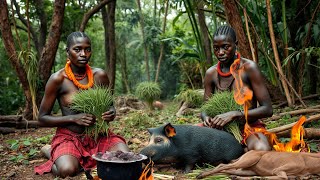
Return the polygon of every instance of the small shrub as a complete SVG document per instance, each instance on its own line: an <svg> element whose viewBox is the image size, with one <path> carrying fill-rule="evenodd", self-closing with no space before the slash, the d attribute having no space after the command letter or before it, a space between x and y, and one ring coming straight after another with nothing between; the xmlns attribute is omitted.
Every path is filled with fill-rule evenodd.
<svg viewBox="0 0 320 180"><path fill-rule="evenodd" d="M141 82L137 87L135 93L138 98L146 102L148 106L152 111L153 109L153 108L152 104L155 99L160 97L161 93L161 90L159 84L154 82Z"/></svg>
<svg viewBox="0 0 320 180"><path fill-rule="evenodd" d="M189 106L192 107L196 108L201 106L203 102L203 92L202 94L199 90L187 89L187 90L180 92L175 99L175 101L182 101L188 103Z"/></svg>

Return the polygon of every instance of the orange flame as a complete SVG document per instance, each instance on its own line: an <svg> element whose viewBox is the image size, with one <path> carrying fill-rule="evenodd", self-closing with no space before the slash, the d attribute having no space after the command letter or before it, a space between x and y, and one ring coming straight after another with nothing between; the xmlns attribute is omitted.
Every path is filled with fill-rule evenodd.
<svg viewBox="0 0 320 180"><path fill-rule="evenodd" d="M309 147L308 147L303 139L304 133L305 132L302 125L305 122L306 118L305 116L302 116L296 124L292 127L291 134L291 140L287 143L282 143L279 141L274 133L270 133L269 136L270 141L276 151L287 152L293 152L310 151Z"/></svg>
<svg viewBox="0 0 320 180"><path fill-rule="evenodd" d="M140 178L138 179L141 180L154 180L152 173L153 173L153 166L154 164L152 160L150 158L150 161L146 166L141 174Z"/></svg>
<svg viewBox="0 0 320 180"><path fill-rule="evenodd" d="M276 151L298 152L303 151L310 151L309 147L306 144L303 139L304 131L302 125L306 119L303 115L300 119L293 127L291 133L291 141L285 144L280 142L277 138L276 134L268 132L265 128L255 128L251 127L248 123L248 112L253 95L253 91L242 82L241 75L244 71L244 67L240 65L240 55L238 52L238 57L230 67L230 71L235 79L234 96L235 101L239 104L243 106L246 122L244 128L244 138L248 137L253 134L260 132L264 134L268 137L271 144Z"/></svg>
<svg viewBox="0 0 320 180"><path fill-rule="evenodd" d="M242 74L244 70L244 66L240 66L240 55L238 52L238 57L231 66L230 69L231 74L232 74L235 79L234 96L235 101L240 105L243 105L246 122L244 129L244 136L247 137L254 133L256 130L250 127L247 119L249 107L251 106L251 101L253 96L253 92L250 88L245 85L244 84L241 78L241 74Z"/></svg>

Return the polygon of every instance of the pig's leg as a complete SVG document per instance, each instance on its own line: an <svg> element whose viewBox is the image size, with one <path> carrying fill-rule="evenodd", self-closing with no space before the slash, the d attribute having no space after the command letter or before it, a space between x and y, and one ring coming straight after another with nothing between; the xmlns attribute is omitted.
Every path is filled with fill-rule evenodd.
<svg viewBox="0 0 320 180"><path fill-rule="evenodd" d="M249 151L239 158L239 160L233 163L224 165L225 166L220 166L212 170L208 171L202 173L197 176L198 179L201 179L212 174L220 172L224 170L233 169L237 169L244 168L242 169L248 168L258 163L262 156L262 155L266 153L268 151Z"/></svg>

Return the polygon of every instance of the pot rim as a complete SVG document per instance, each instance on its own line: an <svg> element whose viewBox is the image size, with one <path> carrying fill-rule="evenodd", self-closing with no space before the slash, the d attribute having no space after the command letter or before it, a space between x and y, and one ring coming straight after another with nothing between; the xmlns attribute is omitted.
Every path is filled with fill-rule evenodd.
<svg viewBox="0 0 320 180"><path fill-rule="evenodd" d="M102 159L96 156L98 155L94 154L93 153L92 158L95 159L97 161L103 162L114 163L123 163L121 164L131 163L143 161L143 160L148 159L148 157L142 154L138 154L141 158L137 160L126 161L112 160Z"/></svg>

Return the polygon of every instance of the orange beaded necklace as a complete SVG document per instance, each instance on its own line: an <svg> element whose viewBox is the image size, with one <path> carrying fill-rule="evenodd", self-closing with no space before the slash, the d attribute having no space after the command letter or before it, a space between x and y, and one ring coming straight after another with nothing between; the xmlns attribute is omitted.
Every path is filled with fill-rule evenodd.
<svg viewBox="0 0 320 180"><path fill-rule="evenodd" d="M86 66L86 74L88 77L88 84L84 85L79 82L72 71L71 67L70 66L71 62L72 61L68 60L65 66L65 71L68 78L69 79L72 81L75 86L76 86L80 89L87 89L91 88L94 84L94 80L93 75L91 68L87 63Z"/></svg>
<svg viewBox="0 0 320 180"><path fill-rule="evenodd" d="M230 71L226 73L222 72L221 67L221 62L219 61L217 65L217 71L220 76L224 77L228 77L232 75L231 72L232 71ZM239 60L241 56L239 52L237 52L236 56L237 54L237 59L233 60L236 61L238 58Z"/></svg>

